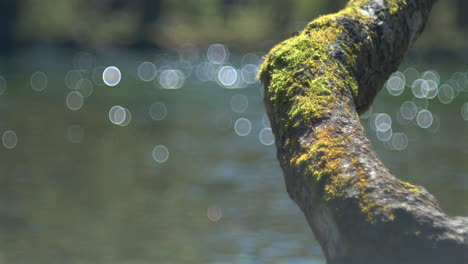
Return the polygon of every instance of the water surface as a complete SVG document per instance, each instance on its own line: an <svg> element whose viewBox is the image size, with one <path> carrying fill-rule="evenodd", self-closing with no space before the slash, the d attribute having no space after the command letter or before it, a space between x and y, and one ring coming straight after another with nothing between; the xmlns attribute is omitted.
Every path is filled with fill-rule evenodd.
<svg viewBox="0 0 468 264"><path fill-rule="evenodd" d="M250 77L261 61L262 52L230 52L220 44L205 50L187 48L171 53L129 53L125 51L108 51L99 53L61 52L40 49L5 59L0 65L4 91L0 97L2 145L0 149L0 165L2 169L0 200L0 263L324 263L323 255L301 212L287 196L264 109L260 84ZM461 89L450 103L444 104L436 99L429 99L426 107L416 100L418 112L425 109L438 118L438 125L422 128L416 120L397 119L403 102L413 100L412 88L406 87L400 96L392 96L386 89L378 96L369 117L362 120L377 151L391 171L403 179L423 185L438 197L444 209L451 214L467 215L468 181L466 160L468 156L468 122L463 119L462 107L468 100L466 90ZM398 150L375 131L375 117L372 113L386 113L392 120L392 133L403 133L408 140ZM103 79L103 72L110 65L120 70L120 81L115 71ZM452 72L440 73L441 84L451 79ZM420 74L429 69L418 66Z"/></svg>

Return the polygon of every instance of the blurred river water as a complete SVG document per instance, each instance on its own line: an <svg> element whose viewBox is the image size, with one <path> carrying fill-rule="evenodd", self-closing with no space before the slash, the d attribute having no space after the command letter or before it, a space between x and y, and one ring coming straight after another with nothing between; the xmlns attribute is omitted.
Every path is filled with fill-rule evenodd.
<svg viewBox="0 0 468 264"><path fill-rule="evenodd" d="M276 159L274 140L264 108L262 87L256 78L256 73L265 53L230 51L226 45L215 44L203 50L188 45L176 51L135 53L121 50L109 50L98 52L63 52L45 48L30 51L0 60L0 169L0 263L261 263L324 263L323 255L302 213L287 196L281 170ZM394 174L405 180L424 186L436 196L449 214L468 215L468 76L463 66L441 69L431 69L423 65L407 63L392 75L369 112L362 116L362 121L379 155Z"/></svg>

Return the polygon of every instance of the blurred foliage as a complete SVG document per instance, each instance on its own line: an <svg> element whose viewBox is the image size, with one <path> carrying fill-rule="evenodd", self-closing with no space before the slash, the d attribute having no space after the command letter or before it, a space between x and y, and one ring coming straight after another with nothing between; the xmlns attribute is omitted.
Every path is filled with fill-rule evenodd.
<svg viewBox="0 0 468 264"><path fill-rule="evenodd" d="M2 49L41 42L63 45L72 45L88 48L97 48L112 45L135 46L153 46L165 48L172 48L188 43L203 46L216 42L226 43L244 48L256 48L267 47L289 36L319 15L337 11L346 4L347 0L167 0L140 0L136 1L124 0L44 0L39 2L34 0L2 0L0 4L0 36ZM453 49L462 49L466 44L466 32L463 28L468 24L464 15L468 5L462 0L440 1L435 7L427 29L424 35L424 41L420 41L420 47L444 46Z"/></svg>

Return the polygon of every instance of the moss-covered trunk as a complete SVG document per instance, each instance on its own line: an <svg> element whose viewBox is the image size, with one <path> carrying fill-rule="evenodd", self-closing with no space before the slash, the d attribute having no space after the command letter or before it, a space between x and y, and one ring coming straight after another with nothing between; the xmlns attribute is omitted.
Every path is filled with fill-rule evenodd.
<svg viewBox="0 0 468 264"><path fill-rule="evenodd" d="M423 188L399 180L387 170L372 149L360 123L358 114L367 109L389 75L396 70L405 52L422 31L430 10L435 0L355 0L349 2L346 8L338 13L321 17L313 21L298 35L274 47L267 56L259 74L265 88L265 101L276 139L278 158L284 172L288 193L303 211L330 264L341 263L387 263L391 264L418 263L468 263L468 218L450 217L442 212L435 198Z"/></svg>

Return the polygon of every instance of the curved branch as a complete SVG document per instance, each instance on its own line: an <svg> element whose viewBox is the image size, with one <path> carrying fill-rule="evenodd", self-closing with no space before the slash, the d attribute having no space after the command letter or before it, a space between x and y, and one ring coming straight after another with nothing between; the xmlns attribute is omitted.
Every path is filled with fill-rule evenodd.
<svg viewBox="0 0 468 264"><path fill-rule="evenodd" d="M423 188L399 180L388 171L372 149L360 123L358 114L367 109L389 75L396 70L408 48L422 31L430 10L436 0L351 0L345 9L336 14L320 17L312 22L298 35L274 47L267 56L259 74L265 88L265 102L275 135L278 159L284 172L288 193L303 211L329 263L413 263L468 263L468 218L446 216L442 211L435 198Z"/></svg>

